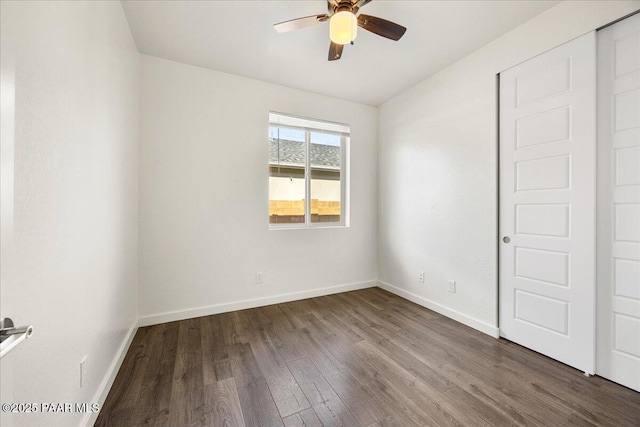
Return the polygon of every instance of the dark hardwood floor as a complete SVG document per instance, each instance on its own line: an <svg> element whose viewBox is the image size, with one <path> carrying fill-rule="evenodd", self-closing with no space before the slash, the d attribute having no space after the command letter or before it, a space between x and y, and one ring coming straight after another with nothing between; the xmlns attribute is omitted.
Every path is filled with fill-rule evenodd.
<svg viewBox="0 0 640 427"><path fill-rule="evenodd" d="M587 378L581 372L507 341L495 339L377 288L139 328L97 421L97 426L127 426L150 425L177 426L379 426L386 425L409 426L640 426L640 394L598 377Z"/></svg>

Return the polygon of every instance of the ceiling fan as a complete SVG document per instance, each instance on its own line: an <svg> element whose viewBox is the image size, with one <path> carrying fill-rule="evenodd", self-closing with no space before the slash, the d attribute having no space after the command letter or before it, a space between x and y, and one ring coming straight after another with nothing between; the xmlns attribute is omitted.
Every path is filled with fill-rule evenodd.
<svg viewBox="0 0 640 427"><path fill-rule="evenodd" d="M329 21L330 27L330 36L331 40L328 57L330 62L341 58L344 45L353 42L357 35L358 26L373 33L395 41L399 40L406 31L405 27L384 19L364 14L356 15L361 8L373 0L328 0L328 13L320 15L314 15L295 19L279 23L274 25L275 30L280 33L287 32L303 28L319 23Z"/></svg>

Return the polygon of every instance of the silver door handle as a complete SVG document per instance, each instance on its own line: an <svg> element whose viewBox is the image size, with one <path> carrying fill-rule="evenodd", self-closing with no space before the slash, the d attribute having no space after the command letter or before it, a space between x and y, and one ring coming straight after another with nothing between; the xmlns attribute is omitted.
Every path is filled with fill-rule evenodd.
<svg viewBox="0 0 640 427"><path fill-rule="evenodd" d="M503 240L503 242L507 244L510 243L511 240L510 237L506 236L504 236L502 240Z"/></svg>
<svg viewBox="0 0 640 427"><path fill-rule="evenodd" d="M0 320L0 359L16 346L25 339L30 338L33 333L33 326L27 326L15 327L11 318L4 318Z"/></svg>
<svg viewBox="0 0 640 427"><path fill-rule="evenodd" d="M0 329L0 342L12 335L16 335L23 334L31 335L33 332L33 326L23 326L21 327L4 328Z"/></svg>
<svg viewBox="0 0 640 427"><path fill-rule="evenodd" d="M28 339L33 333L33 328L30 324L29 326L15 327L13 322L11 318L5 318L0 321L0 342L4 341L11 336L16 335L25 334Z"/></svg>

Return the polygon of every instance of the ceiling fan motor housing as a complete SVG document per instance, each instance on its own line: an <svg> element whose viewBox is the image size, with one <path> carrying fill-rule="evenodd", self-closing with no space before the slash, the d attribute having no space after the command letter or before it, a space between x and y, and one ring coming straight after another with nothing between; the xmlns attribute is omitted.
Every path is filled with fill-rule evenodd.
<svg viewBox="0 0 640 427"><path fill-rule="evenodd" d="M353 6L355 6L351 1L347 0L343 0L338 2L334 1L329 1L328 4L329 16L339 12L346 11L355 14L358 10Z"/></svg>

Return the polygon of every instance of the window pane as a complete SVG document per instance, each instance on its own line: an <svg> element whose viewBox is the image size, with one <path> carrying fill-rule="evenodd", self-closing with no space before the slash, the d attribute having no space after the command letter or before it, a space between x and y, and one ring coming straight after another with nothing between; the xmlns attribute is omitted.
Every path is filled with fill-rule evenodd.
<svg viewBox="0 0 640 427"><path fill-rule="evenodd" d="M310 183L311 215L310 219L312 223L324 222L322 223L340 222L341 206L341 137L333 134L310 132L311 142L310 151L311 179Z"/></svg>
<svg viewBox="0 0 640 427"><path fill-rule="evenodd" d="M269 220L271 224L290 223L305 223L305 176L304 172L306 160L305 137L305 130L283 128L278 126L270 126L269 149Z"/></svg>

